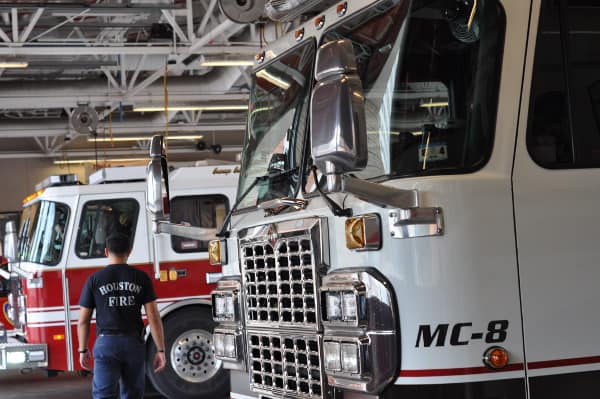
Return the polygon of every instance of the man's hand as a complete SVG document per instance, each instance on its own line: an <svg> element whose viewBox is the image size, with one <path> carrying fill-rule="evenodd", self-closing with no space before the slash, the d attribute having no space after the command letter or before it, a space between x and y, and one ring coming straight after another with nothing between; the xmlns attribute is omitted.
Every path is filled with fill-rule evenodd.
<svg viewBox="0 0 600 399"><path fill-rule="evenodd" d="M166 365L166 361L165 354L164 352L156 352L153 363L154 373L159 373L163 371Z"/></svg>
<svg viewBox="0 0 600 399"><path fill-rule="evenodd" d="M90 371L91 369L91 363L92 357L90 352L88 349L88 351L84 353L80 353L80 365L81 365L83 369Z"/></svg>

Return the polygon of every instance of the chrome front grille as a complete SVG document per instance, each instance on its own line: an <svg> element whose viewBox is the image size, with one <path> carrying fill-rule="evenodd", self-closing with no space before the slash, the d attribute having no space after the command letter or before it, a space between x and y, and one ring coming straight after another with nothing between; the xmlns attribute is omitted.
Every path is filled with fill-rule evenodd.
<svg viewBox="0 0 600 399"><path fill-rule="evenodd" d="M324 389L323 374L320 358L321 339L316 336L290 336L253 331L249 331L247 339L251 373L251 385L254 389L271 392L281 395L285 395L297 397L321 397Z"/></svg>
<svg viewBox="0 0 600 399"><path fill-rule="evenodd" d="M315 257L313 252L311 238L307 235L293 237L281 238L272 243L264 241L254 241L242 246L242 261L248 325L262 325L269 323L282 326L297 325L308 327L316 330L318 325L317 297L318 281L315 265Z"/></svg>
<svg viewBox="0 0 600 399"><path fill-rule="evenodd" d="M313 399L322 398L326 387L323 377L322 356L322 328L320 320L319 288L321 283L321 274L329 263L327 219L307 218L257 226L242 230L238 234L243 287L245 324L247 331L246 340L251 388L262 395Z"/></svg>

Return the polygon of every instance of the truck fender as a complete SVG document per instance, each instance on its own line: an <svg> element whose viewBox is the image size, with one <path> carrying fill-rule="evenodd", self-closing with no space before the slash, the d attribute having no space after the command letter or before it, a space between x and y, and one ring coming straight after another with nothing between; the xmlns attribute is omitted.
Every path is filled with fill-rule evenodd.
<svg viewBox="0 0 600 399"><path fill-rule="evenodd" d="M198 306L211 307L212 303L210 299L204 298L192 298L175 302L167 306L159 311L162 321L167 316L175 311L184 307L191 306ZM150 328L149 323L145 328L144 338L146 342L150 335Z"/></svg>

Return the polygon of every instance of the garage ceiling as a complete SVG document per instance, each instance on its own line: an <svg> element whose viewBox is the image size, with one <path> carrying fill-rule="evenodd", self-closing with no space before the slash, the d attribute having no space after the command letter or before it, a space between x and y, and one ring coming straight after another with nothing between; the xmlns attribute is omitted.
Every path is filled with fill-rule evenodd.
<svg viewBox="0 0 600 399"><path fill-rule="evenodd" d="M59 1L38 2L0 1L0 62L25 63L23 68L0 68L0 159L42 157L58 160L101 159L147 156L148 136L169 131L169 155L176 160L189 160L209 157L212 144L221 144L224 155L239 153L245 124L249 82L249 66L212 66L208 61L251 61L259 48L259 36L253 27L232 22L222 15L216 0ZM95 137L70 123L73 112L88 107L99 116ZM139 107L156 106L163 109L166 100L169 109L155 112L136 112ZM198 136L202 136L208 148L200 153L197 148ZM177 111L181 105L194 108Z"/></svg>

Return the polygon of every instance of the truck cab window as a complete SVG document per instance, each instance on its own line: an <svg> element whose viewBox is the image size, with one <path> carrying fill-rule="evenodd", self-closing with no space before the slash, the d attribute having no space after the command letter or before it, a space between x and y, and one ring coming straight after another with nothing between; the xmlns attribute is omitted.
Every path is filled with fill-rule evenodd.
<svg viewBox="0 0 600 399"><path fill-rule="evenodd" d="M493 145L505 27L504 11L497 0L471 1L446 1L416 0L411 3L401 2L381 15L360 15L326 33L325 42L345 38L353 42L365 99L369 157L367 168L356 175L362 178L394 177L469 172L482 167L490 156ZM469 20L472 13L474 17L470 25Z"/></svg>
<svg viewBox="0 0 600 399"><path fill-rule="evenodd" d="M600 22L600 3L571 1L559 2L543 1L541 7L531 90L527 139L527 147L530 155L534 161L545 168L558 169L600 167L600 72L597 67L600 60L600 55L596 50L600 44L599 30Z"/></svg>
<svg viewBox="0 0 600 399"><path fill-rule="evenodd" d="M191 226L209 228L220 228L226 215L229 210L229 204L227 198L221 195L205 195L203 196L194 196L176 197L171 200L171 212L170 217L172 222ZM200 252L206 252L208 248L208 241L203 241L180 237L175 236L171 236L171 241L172 249L177 253Z"/></svg>
<svg viewBox="0 0 600 399"><path fill-rule="evenodd" d="M118 232L123 233L129 236L132 243L134 242L135 228L139 212L139 205L137 201L133 199L119 199L117 200L106 200L92 201L85 203L80 220L75 249L76 255L80 258L84 259L105 257L104 253L106 238L114 232Z"/></svg>
<svg viewBox="0 0 600 399"><path fill-rule="evenodd" d="M59 263L62 255L64 244L65 231L69 214L69 209L67 205L51 201L39 201L25 208L22 214L19 249L19 256L22 261L37 263L50 266L55 265Z"/></svg>

